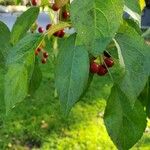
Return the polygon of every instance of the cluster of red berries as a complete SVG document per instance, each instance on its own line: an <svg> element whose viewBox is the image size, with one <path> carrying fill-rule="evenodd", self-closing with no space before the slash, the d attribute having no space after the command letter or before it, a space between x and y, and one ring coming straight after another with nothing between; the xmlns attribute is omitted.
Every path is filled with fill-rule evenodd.
<svg viewBox="0 0 150 150"><path fill-rule="evenodd" d="M38 30L39 33L44 33L45 29L43 27L39 27ZM47 24L46 26L46 30L47 30L53 25L51 24Z"/></svg>
<svg viewBox="0 0 150 150"><path fill-rule="evenodd" d="M66 10L65 9L62 13L63 20L64 19L66 20L70 17L70 13ZM55 3L54 3L51 8L52 8L53 11L57 11L61 8ZM38 0L32 0L31 2L33 6L37 6L38 2Z"/></svg>
<svg viewBox="0 0 150 150"><path fill-rule="evenodd" d="M62 18L66 20L69 19L70 15L70 13L66 10L65 9L62 13ZM60 9L57 5L57 4L54 3L52 6L53 11L58 11Z"/></svg>
<svg viewBox="0 0 150 150"><path fill-rule="evenodd" d="M39 47L35 50L35 54L37 57L40 53L41 51L42 53L42 55L41 60L42 64L45 64L46 63L49 56L48 52L44 51L41 47Z"/></svg>
<svg viewBox="0 0 150 150"><path fill-rule="evenodd" d="M108 68L112 67L114 65L114 61L113 60L109 54L109 52L108 54L105 50L104 52L104 56L103 63L101 64L97 64L99 63L95 62L95 58L94 61L93 59L90 65L90 72L94 74L96 73L97 74L101 76L103 76L108 72Z"/></svg>
<svg viewBox="0 0 150 150"><path fill-rule="evenodd" d="M63 38L65 34L65 30L63 29L62 29L58 31L53 34L54 36L62 38L62 36ZM43 27L39 27L38 30L39 33L44 33L45 29ZM53 25L51 24L47 24L46 29L47 30Z"/></svg>
<svg viewBox="0 0 150 150"><path fill-rule="evenodd" d="M65 9L62 13L62 17L67 20L70 16L70 13L66 10ZM52 8L54 11L58 11L60 9L56 3L55 2L52 6Z"/></svg>

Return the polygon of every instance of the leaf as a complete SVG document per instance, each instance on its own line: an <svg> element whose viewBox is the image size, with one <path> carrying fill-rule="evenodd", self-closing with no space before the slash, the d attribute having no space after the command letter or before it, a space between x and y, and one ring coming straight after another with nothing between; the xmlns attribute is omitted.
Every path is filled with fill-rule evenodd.
<svg viewBox="0 0 150 150"><path fill-rule="evenodd" d="M142 34L142 32L140 28L139 29L139 25L135 20L131 19L127 19L125 20L127 24L128 22L128 25L135 29L138 34L139 32L140 37Z"/></svg>
<svg viewBox="0 0 150 150"><path fill-rule="evenodd" d="M129 18L130 18L137 21L140 26L141 22L141 15L133 11L126 6L124 8L125 14L126 12L129 16Z"/></svg>
<svg viewBox="0 0 150 150"><path fill-rule="evenodd" d="M10 110L10 109L14 107L16 103L21 102L26 96L28 88L28 75L26 67L22 64L23 65L19 64L13 64L9 66L7 73L5 77L5 98L6 112L7 114Z"/></svg>
<svg viewBox="0 0 150 150"><path fill-rule="evenodd" d="M143 10L145 6L145 0L139 0L140 4L141 10Z"/></svg>
<svg viewBox="0 0 150 150"><path fill-rule="evenodd" d="M65 115L67 115L74 104L76 103L86 87L88 81L89 71L89 60L88 53L85 48L86 47L80 46L76 46L75 43L76 36L74 35L73 35L61 42L60 50L57 61L56 70L56 80L55 78L56 86L57 91L58 89L58 93L60 100L62 109Z"/></svg>
<svg viewBox="0 0 150 150"><path fill-rule="evenodd" d="M145 90L143 90L138 98L146 109L147 116L150 118L150 76L144 89Z"/></svg>
<svg viewBox="0 0 150 150"><path fill-rule="evenodd" d="M35 56L34 51L40 44L42 40L42 36L38 34L28 35L26 36L21 40L11 49L7 58L7 70L8 70L5 76L5 96L4 98L6 107L6 111L7 115L8 113L11 109L13 107L19 102L21 102L26 97L28 93L28 89L31 77L32 77L32 75L34 67Z"/></svg>
<svg viewBox="0 0 150 150"><path fill-rule="evenodd" d="M28 55L29 52L33 52L34 55L34 50L39 46L43 38L43 35L39 34L29 34L27 35L21 40L11 49L7 58L7 64L15 63L16 62L22 62L20 63L24 62L22 61L26 55Z"/></svg>
<svg viewBox="0 0 150 150"><path fill-rule="evenodd" d="M34 67L34 69L31 80L30 79L29 93L29 94L33 95L35 92L39 87L42 80L42 73L37 59L36 59Z"/></svg>
<svg viewBox="0 0 150 150"><path fill-rule="evenodd" d="M37 7L32 7L30 8L26 11L19 17L18 16L17 20L14 25L12 29L11 36L11 42L13 45L17 43L26 33L30 28L31 26L36 20L38 16L39 12L39 8Z"/></svg>
<svg viewBox="0 0 150 150"><path fill-rule="evenodd" d="M76 0L71 3L71 18L73 25L73 26L76 30L78 34L77 36L78 38L78 44L86 44L89 50L94 56L97 55L101 54L112 39L117 31L119 27L122 20L123 9L124 5L123 0L97 0L93 1L89 0Z"/></svg>
<svg viewBox="0 0 150 150"><path fill-rule="evenodd" d="M136 32L136 30L126 24L124 24L121 28L119 32L116 36L116 38L115 38L118 43L120 47L119 53L121 53L124 63L125 74L121 81L118 83L121 89L126 95L129 99L131 104L133 105L135 101L141 92L144 88L148 78L149 74L149 68L146 67L150 65L150 60L149 47L144 43L144 39Z"/></svg>
<svg viewBox="0 0 150 150"><path fill-rule="evenodd" d="M127 150L131 148L141 137L146 127L147 122L146 119L146 115L143 107L138 100L136 102L134 106L135 107L131 107L129 99L126 96L121 90L118 86L114 85L114 86L112 89L111 93L107 102L107 104L104 117L105 124L108 132L112 140L119 150Z"/></svg>
<svg viewBox="0 0 150 150"><path fill-rule="evenodd" d="M0 99L1 97L0 101L3 101L4 99L4 76L5 70L4 69L0 67Z"/></svg>
<svg viewBox="0 0 150 150"><path fill-rule="evenodd" d="M140 5L139 0L123 0L125 1L125 5L133 11L140 14L141 13L141 9Z"/></svg>
<svg viewBox="0 0 150 150"><path fill-rule="evenodd" d="M10 37L10 33L9 29L4 23L0 21L0 54L2 54L4 58L4 55L5 57L8 52L9 46Z"/></svg>

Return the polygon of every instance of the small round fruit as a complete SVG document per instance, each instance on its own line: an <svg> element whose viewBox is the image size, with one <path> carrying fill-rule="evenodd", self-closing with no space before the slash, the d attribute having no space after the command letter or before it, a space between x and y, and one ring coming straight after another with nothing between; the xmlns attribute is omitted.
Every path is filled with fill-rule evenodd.
<svg viewBox="0 0 150 150"><path fill-rule="evenodd" d="M39 46L36 50L36 51L40 52L42 50Z"/></svg>
<svg viewBox="0 0 150 150"><path fill-rule="evenodd" d="M63 18L66 20L70 17L70 13L68 11L64 11L62 14Z"/></svg>
<svg viewBox="0 0 150 150"><path fill-rule="evenodd" d="M39 55L39 51L35 50L35 54L36 56Z"/></svg>
<svg viewBox="0 0 150 150"><path fill-rule="evenodd" d="M48 58L49 54L46 52L44 52L43 55L44 58Z"/></svg>
<svg viewBox="0 0 150 150"><path fill-rule="evenodd" d="M110 58L105 58L104 61L107 67L112 67L114 65L114 61Z"/></svg>
<svg viewBox="0 0 150 150"><path fill-rule="evenodd" d="M60 30L54 33L53 35L61 38L64 37L65 33L64 29Z"/></svg>
<svg viewBox="0 0 150 150"><path fill-rule="evenodd" d="M54 3L52 6L52 8L54 11L58 11L60 9L57 5L57 4Z"/></svg>
<svg viewBox="0 0 150 150"><path fill-rule="evenodd" d="M47 24L46 29L47 30L53 25L51 24Z"/></svg>
<svg viewBox="0 0 150 150"><path fill-rule="evenodd" d="M38 2L38 0L32 0L31 2L33 6L36 6Z"/></svg>
<svg viewBox="0 0 150 150"><path fill-rule="evenodd" d="M39 33L43 33L44 32L44 28L40 27L39 26L38 31Z"/></svg>
<svg viewBox="0 0 150 150"><path fill-rule="evenodd" d="M46 64L47 60L46 58L42 58L41 62L43 63L41 64Z"/></svg>
<svg viewBox="0 0 150 150"><path fill-rule="evenodd" d="M97 74L101 76L104 76L108 71L103 65L99 65L98 69L98 73Z"/></svg>
<svg viewBox="0 0 150 150"><path fill-rule="evenodd" d="M98 73L99 69L99 64L98 64L94 62L93 61L90 65L90 72L93 73Z"/></svg>
<svg viewBox="0 0 150 150"><path fill-rule="evenodd" d="M112 56L106 51L103 52L103 53L105 57L111 58L110 57Z"/></svg>
<svg viewBox="0 0 150 150"><path fill-rule="evenodd" d="M62 30L60 30L58 34L58 37L62 38L63 36L64 38L65 33L64 29Z"/></svg>

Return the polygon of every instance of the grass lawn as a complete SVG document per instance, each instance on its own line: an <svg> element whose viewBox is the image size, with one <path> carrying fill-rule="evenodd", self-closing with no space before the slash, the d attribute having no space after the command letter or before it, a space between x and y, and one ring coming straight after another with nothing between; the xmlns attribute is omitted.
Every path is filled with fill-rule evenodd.
<svg viewBox="0 0 150 150"><path fill-rule="evenodd" d="M58 98L54 97L54 85L53 76L54 78L53 70L53 66L50 61L47 65L42 66L43 80L40 87L33 96L29 96L21 103L17 105L7 117L4 116L4 106L3 101L1 101L0 116L0 150L4 150L8 149L13 150L26 150L30 149L51 150L111 150L116 149L109 137L104 126L103 119L103 114L107 97L110 91L111 83L108 76L102 78L95 76L90 88L85 96L75 106L72 110L68 119L64 119L61 114L59 107L59 102ZM150 144L150 131L147 131L137 145L132 150L149 150Z"/></svg>

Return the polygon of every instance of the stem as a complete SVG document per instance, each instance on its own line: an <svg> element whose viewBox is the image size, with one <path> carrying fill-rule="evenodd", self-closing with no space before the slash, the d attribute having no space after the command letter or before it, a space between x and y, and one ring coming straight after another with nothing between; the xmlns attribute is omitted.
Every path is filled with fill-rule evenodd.
<svg viewBox="0 0 150 150"><path fill-rule="evenodd" d="M103 63L108 71L109 74L112 81L113 83L114 81L109 69L106 64L102 56L103 62Z"/></svg>

